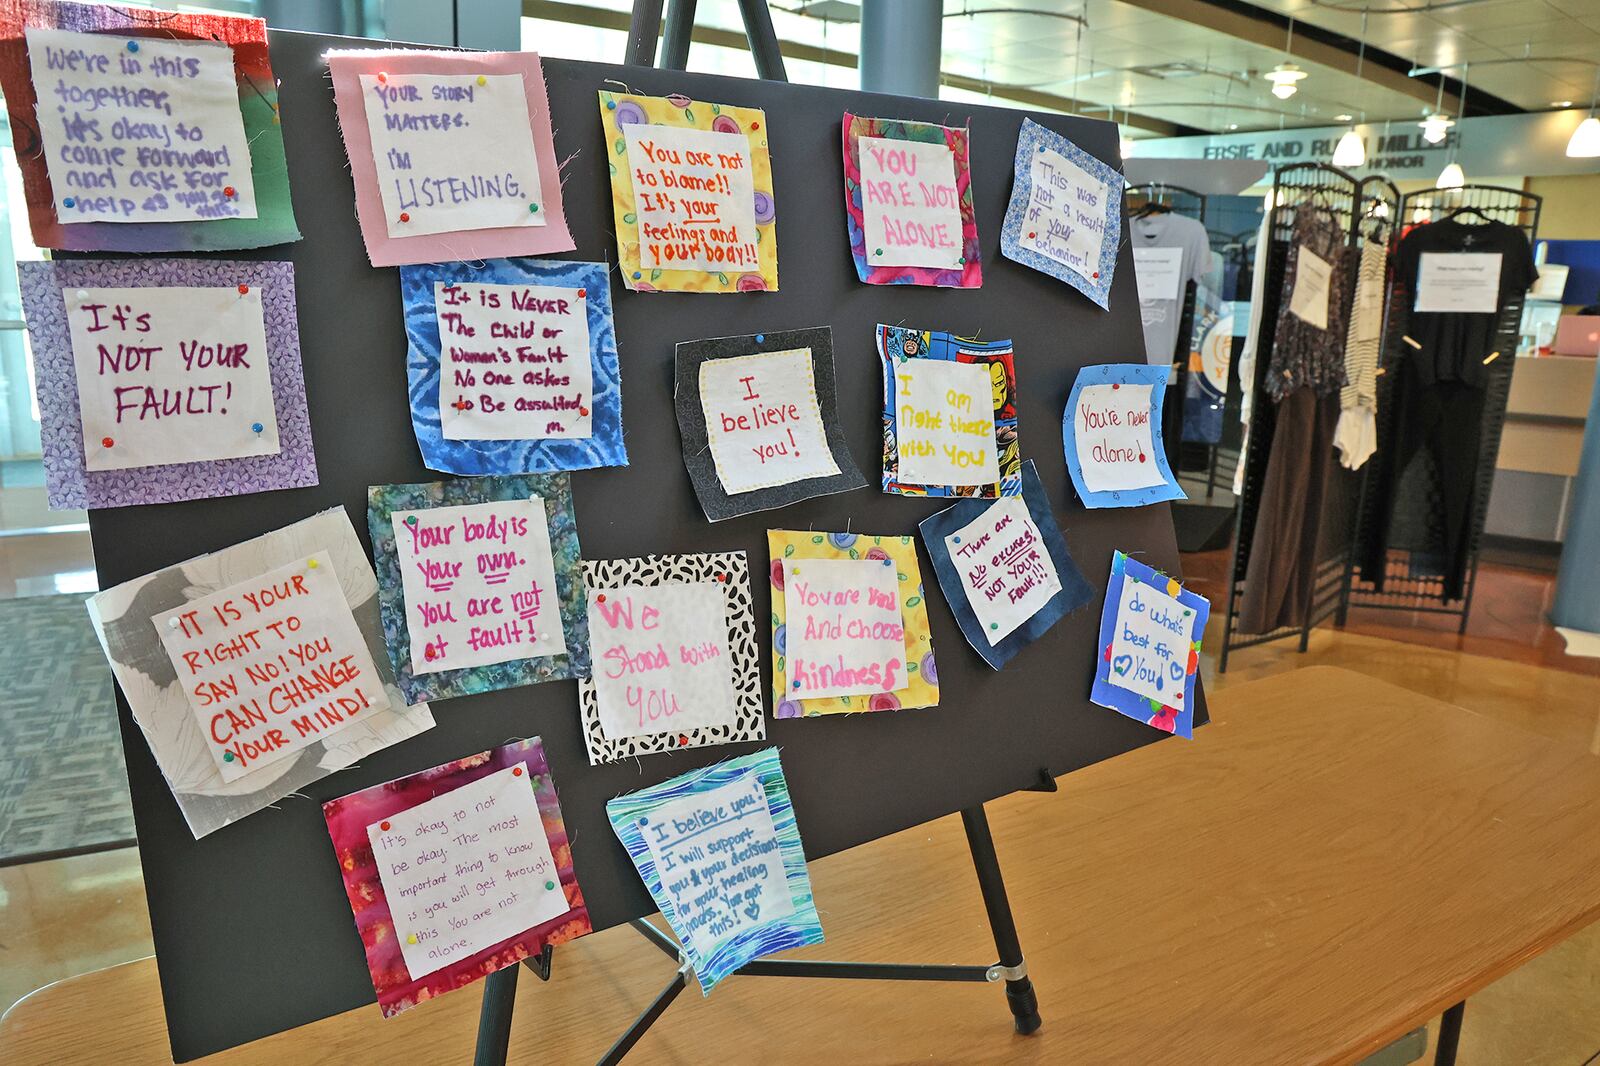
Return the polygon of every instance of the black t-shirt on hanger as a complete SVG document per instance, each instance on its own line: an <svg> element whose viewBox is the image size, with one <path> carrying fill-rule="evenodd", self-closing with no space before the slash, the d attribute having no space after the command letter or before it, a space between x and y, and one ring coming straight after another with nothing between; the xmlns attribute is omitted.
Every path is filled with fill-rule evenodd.
<svg viewBox="0 0 1600 1066"><path fill-rule="evenodd" d="M1395 269L1407 290L1405 335L1422 346L1404 354L1414 360L1422 384L1455 381L1481 388L1489 375L1483 361L1493 349L1499 310L1508 300L1525 294L1539 277L1527 237L1521 228L1497 221L1470 224L1449 218L1415 227L1398 246ZM1500 253L1499 288L1496 313L1448 312L1420 312L1413 310L1423 253Z"/></svg>

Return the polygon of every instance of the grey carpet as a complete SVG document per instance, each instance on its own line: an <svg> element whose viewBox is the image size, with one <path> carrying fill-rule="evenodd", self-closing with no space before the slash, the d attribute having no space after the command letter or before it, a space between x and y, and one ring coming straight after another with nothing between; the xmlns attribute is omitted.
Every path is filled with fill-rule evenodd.
<svg viewBox="0 0 1600 1066"><path fill-rule="evenodd" d="M88 618L82 596L56 595L0 601L0 866L59 853L98 849L132 841L134 830L111 674Z"/></svg>

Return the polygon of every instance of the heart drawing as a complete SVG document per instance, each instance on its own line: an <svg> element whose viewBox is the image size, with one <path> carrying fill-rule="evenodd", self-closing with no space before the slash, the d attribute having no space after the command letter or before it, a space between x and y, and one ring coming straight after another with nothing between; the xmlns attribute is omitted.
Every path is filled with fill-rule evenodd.
<svg viewBox="0 0 1600 1066"><path fill-rule="evenodd" d="M1112 668L1118 676L1124 676L1132 669L1133 658L1130 653L1113 658L1111 664Z"/></svg>

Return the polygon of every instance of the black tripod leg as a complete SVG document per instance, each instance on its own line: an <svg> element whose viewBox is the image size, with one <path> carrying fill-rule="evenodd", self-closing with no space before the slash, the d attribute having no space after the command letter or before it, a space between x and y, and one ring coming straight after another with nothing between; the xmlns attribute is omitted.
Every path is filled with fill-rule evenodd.
<svg viewBox="0 0 1600 1066"><path fill-rule="evenodd" d="M1442 1015L1436 1049L1435 1066L1455 1066L1464 1016L1465 1000L1447 1009Z"/></svg>
<svg viewBox="0 0 1600 1066"><path fill-rule="evenodd" d="M507 1058L516 987L520 965L510 965L489 974L485 980L478 1033L473 1062L475 1066L504 1066Z"/></svg>
<svg viewBox="0 0 1600 1066"><path fill-rule="evenodd" d="M998 954L1000 967L1008 972L1006 994L1019 1034L1027 1035L1037 1031L1042 1024L1035 991L1026 972L1023 956L984 808L980 805L960 811Z"/></svg>

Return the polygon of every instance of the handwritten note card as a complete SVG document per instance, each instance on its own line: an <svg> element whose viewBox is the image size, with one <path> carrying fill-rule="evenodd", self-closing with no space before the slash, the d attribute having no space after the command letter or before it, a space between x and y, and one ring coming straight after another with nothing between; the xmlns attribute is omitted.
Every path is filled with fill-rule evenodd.
<svg viewBox="0 0 1600 1066"><path fill-rule="evenodd" d="M1194 691L1201 640L1209 613L1209 602L1184 588L1177 581L1118 551L1114 555L1100 624L1100 653L1090 700L1165 731L1192 736Z"/></svg>
<svg viewBox="0 0 1600 1066"><path fill-rule="evenodd" d="M781 854L765 791L754 773L717 788L663 803L638 821L665 892L672 900L675 912L674 930L704 956L745 931L794 914Z"/></svg>
<svg viewBox="0 0 1600 1066"><path fill-rule="evenodd" d="M435 281L435 305L442 351L439 404L443 437L447 440L516 440L591 437L592 431L593 377L585 289L495 284L464 284Z"/></svg>
<svg viewBox="0 0 1600 1066"><path fill-rule="evenodd" d="M234 781L262 765L272 763L390 706L366 643L348 605L328 552L320 552L151 617L205 737L206 748L226 781Z"/></svg>
<svg viewBox="0 0 1600 1066"><path fill-rule="evenodd" d="M1008 257L1069 283L1106 310L1117 256L1117 240L1121 230L1121 190L1125 182L1120 172L1060 135L1029 119L1023 121L1014 158L1013 187L1003 226L1001 250Z"/></svg>
<svg viewBox="0 0 1600 1066"><path fill-rule="evenodd" d="M1416 312L1462 313L1494 313L1498 310L1500 282L1503 259L1502 253L1428 252L1420 255L1414 308ZM1381 318L1381 310L1374 318Z"/></svg>
<svg viewBox="0 0 1600 1066"><path fill-rule="evenodd" d="M63 290L76 373L86 470L110 470L279 453L280 447L259 288L138 287Z"/></svg>
<svg viewBox="0 0 1600 1066"><path fill-rule="evenodd" d="M412 672L422 674L567 653L559 611L550 538L543 499L533 498L391 512L391 517L404 590Z"/></svg>
<svg viewBox="0 0 1600 1066"><path fill-rule="evenodd" d="M407 972L413 981L567 913L569 904L559 879L525 763L518 763L366 827Z"/></svg>
<svg viewBox="0 0 1600 1066"><path fill-rule="evenodd" d="M1111 194L1104 182L1098 180L1071 160L1053 150L1046 149L1035 154L1032 160L1031 198L1025 217L1027 225L1021 239L1022 247L1062 264L1087 277L1097 270L1104 233L1104 201Z"/></svg>
<svg viewBox="0 0 1600 1066"><path fill-rule="evenodd" d="M915 484L964 486L994 484L1000 480L991 377L986 365L929 359L910 359L898 364L894 369L896 426L900 481Z"/></svg>
<svg viewBox="0 0 1600 1066"><path fill-rule="evenodd" d="M956 270L962 259L962 222L954 156L948 145L877 137L859 138L862 201L868 262L875 266L917 266Z"/></svg>
<svg viewBox="0 0 1600 1066"><path fill-rule="evenodd" d="M36 112L57 215L64 222L174 222L257 217L250 158L236 84L233 51L227 44L29 28L25 31L29 61L39 102Z"/></svg>
<svg viewBox="0 0 1600 1066"><path fill-rule="evenodd" d="M522 75L417 74L381 73L359 75L371 148L389 236L395 237L495 228L546 225L539 172Z"/></svg>
<svg viewBox="0 0 1600 1066"><path fill-rule="evenodd" d="M1040 530L1030 516L1027 502L1018 496L1000 498L974 520L944 538L946 550L964 580L964 592L990 645L999 643L1047 604L1062 587Z"/></svg>
<svg viewBox="0 0 1600 1066"><path fill-rule="evenodd" d="M1289 305L1289 311L1304 322L1318 329L1327 329L1328 309L1332 268L1331 263L1312 252L1306 245L1298 245L1296 257L1296 278Z"/></svg>
<svg viewBox="0 0 1600 1066"><path fill-rule="evenodd" d="M1165 363L1155 366L1123 364L1096 365L1082 368L1070 393L1063 421L1064 442L1068 467L1079 495L1087 507L1132 506L1184 497L1173 478L1158 431L1168 369Z"/></svg>
<svg viewBox="0 0 1600 1066"><path fill-rule="evenodd" d="M831 696L871 694L899 689L907 685L905 631L902 618L896 566L887 559L826 559L788 560L784 565L788 698L797 700Z"/></svg>
<svg viewBox="0 0 1600 1066"><path fill-rule="evenodd" d="M783 484L841 473L829 449L816 389L813 356L809 347L707 361L699 367L700 394L711 451L723 490L731 495Z"/></svg>
<svg viewBox="0 0 1600 1066"><path fill-rule="evenodd" d="M602 732L610 740L734 724L737 710L722 583L698 582L625 586L587 591L594 688Z"/></svg>
<svg viewBox="0 0 1600 1066"><path fill-rule="evenodd" d="M751 158L748 143L743 134L631 123L623 129L627 144L627 162L637 208L640 261L644 267L729 273L760 269Z"/></svg>

